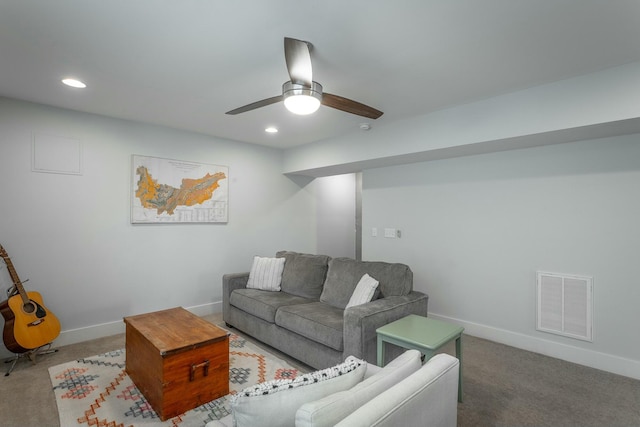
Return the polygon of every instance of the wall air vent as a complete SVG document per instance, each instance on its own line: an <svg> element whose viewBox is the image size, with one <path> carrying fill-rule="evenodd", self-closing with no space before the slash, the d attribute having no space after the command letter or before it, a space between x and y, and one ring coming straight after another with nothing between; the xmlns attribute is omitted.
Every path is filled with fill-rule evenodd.
<svg viewBox="0 0 640 427"><path fill-rule="evenodd" d="M589 277L543 272L537 272L537 324L536 329L542 331L587 341L593 342L592 309L593 278Z"/></svg>

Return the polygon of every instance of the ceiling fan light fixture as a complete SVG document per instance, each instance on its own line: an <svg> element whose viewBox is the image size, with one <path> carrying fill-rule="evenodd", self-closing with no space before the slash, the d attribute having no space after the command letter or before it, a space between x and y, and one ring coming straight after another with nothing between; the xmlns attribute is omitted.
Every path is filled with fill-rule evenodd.
<svg viewBox="0 0 640 427"><path fill-rule="evenodd" d="M285 107L291 112L298 115L308 115L317 111L320 106L322 98L322 86L316 82L312 82L312 86L310 87L299 84L293 83L289 81L283 84L283 95Z"/></svg>
<svg viewBox="0 0 640 427"><path fill-rule="evenodd" d="M308 115L313 113L318 110L320 105L320 101L316 98L312 96L308 95L292 95L284 100L285 107L291 112L298 115Z"/></svg>

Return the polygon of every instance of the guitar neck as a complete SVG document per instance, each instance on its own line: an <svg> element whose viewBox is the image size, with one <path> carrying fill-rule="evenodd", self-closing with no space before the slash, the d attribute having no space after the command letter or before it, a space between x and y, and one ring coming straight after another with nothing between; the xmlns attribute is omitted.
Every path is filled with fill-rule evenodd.
<svg viewBox="0 0 640 427"><path fill-rule="evenodd" d="M16 289L20 295L23 301L26 305L29 301L28 296L16 271L5 249L0 244L0 256L4 261L7 267L9 274L14 285Z"/></svg>

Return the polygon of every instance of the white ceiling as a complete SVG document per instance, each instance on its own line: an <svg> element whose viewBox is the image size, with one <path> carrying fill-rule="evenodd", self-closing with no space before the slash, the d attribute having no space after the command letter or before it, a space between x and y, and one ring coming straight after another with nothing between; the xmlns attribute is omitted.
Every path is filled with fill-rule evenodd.
<svg viewBox="0 0 640 427"><path fill-rule="evenodd" d="M356 131L364 121L377 126L440 109L640 60L640 0L597 0L121 0L0 0L0 95L82 111L167 126L235 140L283 148L296 146ZM312 116L294 116L280 103L235 116L225 115L228 110L281 93L281 85L288 79L283 50L284 36L307 40L315 46L312 55L314 79L323 85L325 91L365 103L386 113L375 121L324 107ZM80 78L89 85L85 90L70 89L59 82L68 75ZM275 135L265 134L264 127L275 124L281 131Z"/></svg>

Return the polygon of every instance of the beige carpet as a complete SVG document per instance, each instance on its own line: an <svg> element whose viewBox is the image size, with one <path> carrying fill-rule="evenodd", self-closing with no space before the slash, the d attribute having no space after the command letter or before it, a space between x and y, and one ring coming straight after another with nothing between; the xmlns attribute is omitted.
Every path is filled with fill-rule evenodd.
<svg viewBox="0 0 640 427"><path fill-rule="evenodd" d="M98 355L69 362L49 368L50 377L57 403L61 426L137 426L152 427L169 426L202 427L209 421L222 418L230 413L227 396L217 399L164 422L161 421L156 413L125 372L125 349L120 349ZM229 344L230 375L229 384L231 393L237 392L248 386L274 379L293 379L299 374L298 370L265 351L253 345L243 338L231 334Z"/></svg>
<svg viewBox="0 0 640 427"><path fill-rule="evenodd" d="M620 426L640 426L640 381L577 365L471 336L465 335L463 339L464 355L464 402L458 404L458 427L495 426L579 426L583 427ZM59 347L59 353L40 357L36 365L22 359L10 377L0 376L0 427L56 427L60 425L54 394L48 372L48 368L62 363L124 347L125 343L124 334ZM305 365L248 337L254 343L299 369L304 369ZM224 327L221 313L205 317L213 323ZM453 344L444 350L455 355ZM234 333L245 336L233 328Z"/></svg>

